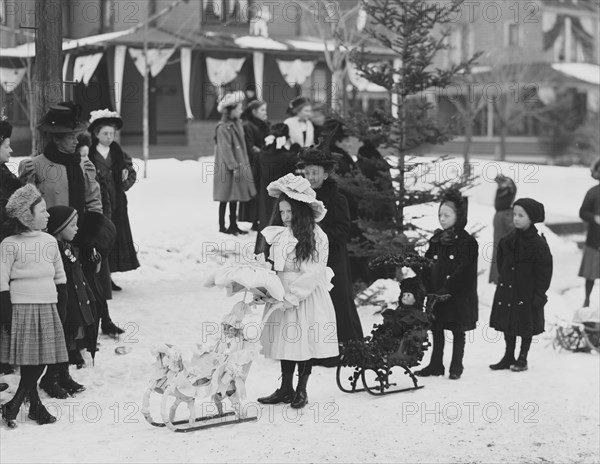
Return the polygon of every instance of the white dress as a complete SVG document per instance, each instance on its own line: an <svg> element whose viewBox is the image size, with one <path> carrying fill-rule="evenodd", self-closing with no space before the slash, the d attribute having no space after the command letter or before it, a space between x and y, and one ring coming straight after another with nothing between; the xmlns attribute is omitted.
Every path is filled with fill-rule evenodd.
<svg viewBox="0 0 600 464"><path fill-rule="evenodd" d="M283 121L289 127L289 137L292 144L296 143L303 147L310 147L315 143L314 138L314 127L311 121L300 121L296 115Z"/></svg>
<svg viewBox="0 0 600 464"><path fill-rule="evenodd" d="M274 262L274 268L281 279L286 293L284 299L287 309L276 309L271 312L271 304L266 305L263 317L264 327L260 337L265 357L279 360L304 361L314 358L327 358L339 355L336 319L333 304L329 294L332 284L333 271L326 266L328 255L328 238L319 225L315 227L316 250L315 259L297 263L295 256L295 248L297 241L290 228L279 226L270 226L261 231L270 247L270 257ZM290 304L295 307L289 309Z"/></svg>

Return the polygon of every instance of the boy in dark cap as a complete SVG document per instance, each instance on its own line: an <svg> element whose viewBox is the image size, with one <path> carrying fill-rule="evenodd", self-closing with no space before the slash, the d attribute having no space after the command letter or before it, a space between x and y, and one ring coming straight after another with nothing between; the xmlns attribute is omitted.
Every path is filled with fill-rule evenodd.
<svg viewBox="0 0 600 464"><path fill-rule="evenodd" d="M490 326L504 333L506 345L505 355L497 364L489 365L492 370L510 369L515 372L528 370L527 357L533 336L544 332L544 307L547 301L546 293L550 285L552 274L552 255L545 239L533 224L543 222L545 218L544 205L528 197L516 201L513 206L513 219L515 230L499 241L497 260L499 277L490 318ZM519 357L515 360L514 354L517 335L522 339Z"/></svg>

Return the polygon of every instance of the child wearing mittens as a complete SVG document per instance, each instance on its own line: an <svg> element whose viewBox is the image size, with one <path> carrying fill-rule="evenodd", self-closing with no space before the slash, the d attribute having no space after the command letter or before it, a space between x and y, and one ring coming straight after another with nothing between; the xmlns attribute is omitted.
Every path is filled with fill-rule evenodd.
<svg viewBox="0 0 600 464"><path fill-rule="evenodd" d="M543 222L545 218L544 205L528 197L516 201L513 206L513 219L515 230L499 241L497 260L499 275L499 280L494 299L490 320L491 327L504 333L506 347L504 356L498 363L488 366L493 370L511 369L516 372L528 370L527 355L534 335L544 332L544 307L547 301L546 293L551 283L553 262L549 247L544 237L539 235L535 223ZM520 356L515 361L516 336L521 337Z"/></svg>
<svg viewBox="0 0 600 464"><path fill-rule="evenodd" d="M306 387L312 368L312 360L332 357L339 355L335 311L329 293L333 272L327 265L329 244L327 236L317 223L327 214L323 203L316 199L316 194L306 179L289 174L269 184L267 190L270 195L276 197L280 224L266 227L262 232L266 241L270 245L269 256L286 292L283 303L267 303L264 316L265 327L260 337L265 357L280 360L282 376L281 386L272 394L257 400L264 404L291 403L292 408L303 408L308 402ZM296 391L293 387L293 376L297 363L299 378Z"/></svg>
<svg viewBox="0 0 600 464"><path fill-rule="evenodd" d="M430 271L424 274L423 279L429 294L450 295L450 298L435 305L433 312L435 318L432 324L432 353L429 365L414 374L421 376L444 376L443 352L445 343L444 331L448 330L453 332L453 345L452 358L449 371L449 378L455 380L460 378L464 370L463 361L465 342L465 332L475 329L478 318L477 273L478 244L475 238L465 231L468 208L467 198L463 197L458 191L450 190L443 195L439 210L439 219L442 229L436 230L429 242L429 246L425 256L433 261Z"/></svg>
<svg viewBox="0 0 600 464"><path fill-rule="evenodd" d="M43 372L46 365L63 363L68 360L63 330L59 313L64 313L66 305L66 278L56 239L43 231L47 227L48 215L45 203L40 192L33 185L29 184L15 191L8 201L6 208L8 223L2 226L12 233L0 243L1 264L0 271L0 309L4 317L12 316L10 334L2 333L0 343L0 361L20 367L21 378L17 391L12 399L1 407L2 418L9 428L14 428L20 407L28 394L30 403L28 417L41 425L55 422L56 418L49 413L41 403L37 389L37 381Z"/></svg>

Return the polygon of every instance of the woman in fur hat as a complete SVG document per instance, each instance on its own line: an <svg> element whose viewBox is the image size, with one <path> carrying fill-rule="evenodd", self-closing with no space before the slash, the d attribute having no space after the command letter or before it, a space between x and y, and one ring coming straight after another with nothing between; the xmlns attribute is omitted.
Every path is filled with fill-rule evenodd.
<svg viewBox="0 0 600 464"><path fill-rule="evenodd" d="M55 422L56 418L49 413L41 403L37 389L37 382L47 365L68 362L68 356L60 316L65 314L67 296L66 279L56 239L43 231L49 222L46 205L39 190L29 183L15 192L7 202L6 210L9 220L3 226L3 230L11 234L0 243L0 312L4 320L10 317L10 333L2 332L0 339L0 361L13 365L19 365L21 377L19 386L13 398L1 407L2 418L10 429L16 427L16 419L23 401L29 396L30 407L28 417L41 425ZM30 251L41 250L43 256Z"/></svg>
<svg viewBox="0 0 600 464"><path fill-rule="evenodd" d="M451 189L443 195L438 214L441 228L436 231L430 239L425 256L433 261L431 268L423 277L428 294L451 295L450 299L437 303L434 312L435 319L432 325L433 347L429 365L414 374L421 376L439 376L445 373L443 354L445 342L444 330L450 330L453 334L453 345L452 358L449 371L449 379L460 379L464 369L463 362L465 343L465 332L475 329L478 317L477 273L478 243L466 230L468 207L467 199L458 192Z"/></svg>
<svg viewBox="0 0 600 464"><path fill-rule="evenodd" d="M307 97L299 96L292 100L289 104L287 112L290 117L284 120L284 124L288 125L292 145L301 148L313 146L315 142L314 127L311 121L312 113L312 103Z"/></svg>
<svg viewBox="0 0 600 464"><path fill-rule="evenodd" d="M279 213L276 211L277 199L267 194L267 188L270 183L288 174L295 172L297 160L297 153L291 150L291 142L289 138L289 127L283 123L277 123L271 127L269 134L264 141L264 146L258 157L258 176L259 180L258 189L259 219L259 230L263 229L271 223L272 217L276 217ZM255 253L259 254L263 251L264 237L259 233L256 240Z"/></svg>
<svg viewBox="0 0 600 464"><path fill-rule="evenodd" d="M261 194L258 168L259 158L265 139L269 132L270 124L268 120L267 103L261 100L255 100L250 102L242 114L243 125L248 156L252 169L255 186L259 196L247 202L241 202L239 210L239 221L252 223L252 230L259 230L259 203Z"/></svg>
<svg viewBox="0 0 600 464"><path fill-rule="evenodd" d="M239 91L226 94L219 103L217 108L222 117L215 130L215 168L213 184L213 200L219 202L219 231L227 234L236 235L248 233L239 228L237 222L237 210L238 202L246 202L252 199L257 193L249 160L243 127L240 118L242 114L242 104L245 98L244 92ZM225 215L228 202L229 204L229 227L225 228Z"/></svg>
<svg viewBox="0 0 600 464"><path fill-rule="evenodd" d="M584 307L589 307L591 294L595 280L600 279L600 185L598 183L587 192L579 212L580 218L588 224L587 234L583 257L579 272L579 276L585 278L585 294ZM600 158L592 164L591 175L596 181L600 181Z"/></svg>
<svg viewBox="0 0 600 464"><path fill-rule="evenodd" d="M88 130L92 137L92 144L89 150L89 158L96 168L98 179L102 186L103 212L113 223L117 231L117 239L114 248L103 263L102 278L102 286L117 291L122 289L111 280L110 272L125 272L137 269L139 265L132 235L128 212L126 192L136 183L137 174L130 156L122 150L121 146L115 141L116 132L122 128L122 119L118 113L105 109L91 112ZM106 297L110 299L112 295L107 292Z"/></svg>
<svg viewBox="0 0 600 464"><path fill-rule="evenodd" d="M280 360L282 376L281 386L271 395L257 400L264 404L291 403L291 408L303 408L308 402L306 387L312 368L312 359L329 358L338 356L338 349L334 309L328 291L331 287L332 270L326 266L329 248L327 234L317 225L328 213L305 178L289 174L267 186L269 195L277 198L279 212L277 224L266 228L261 232L270 246L269 256L286 292L282 303L267 304L265 310L264 329L260 337L265 357ZM296 363L298 367L299 380L295 392L293 386L293 379Z"/></svg>
<svg viewBox="0 0 600 464"><path fill-rule="evenodd" d="M495 180L498 185L494 204L496 212L493 221L493 228L494 232L493 239L493 252L492 261L490 265L490 271L489 282L497 285L498 279L498 270L496 258L497 254L497 249L500 239L507 235L514 230L512 204L515 200L517 188L514 182L511 178L502 175L498 175Z"/></svg>
<svg viewBox="0 0 600 464"><path fill-rule="evenodd" d="M493 370L510 369L517 372L527 370L527 356L534 335L544 332L544 307L547 301L546 293L551 283L553 261L548 245L544 237L539 235L535 223L543 222L545 218L544 205L528 197L516 201L513 206L513 218L515 230L499 241L497 258L499 277L490 318L490 327L504 333L506 348L503 358L497 363L489 366ZM519 357L515 360L516 337L522 337Z"/></svg>
<svg viewBox="0 0 600 464"><path fill-rule="evenodd" d="M362 340L363 332L361 323L354 300L352 281L350 271L347 245L351 224L347 199L339 190L337 181L332 177L336 163L331 154L314 147L300 151L298 166L303 170L304 175L316 192L318 200L322 201L329 212L320 225L327 235L329 242L329 256L327 265L334 270L333 287L330 292L336 314L338 338L341 343L350 340ZM336 366L336 360L331 360L327 364L331 367Z"/></svg>

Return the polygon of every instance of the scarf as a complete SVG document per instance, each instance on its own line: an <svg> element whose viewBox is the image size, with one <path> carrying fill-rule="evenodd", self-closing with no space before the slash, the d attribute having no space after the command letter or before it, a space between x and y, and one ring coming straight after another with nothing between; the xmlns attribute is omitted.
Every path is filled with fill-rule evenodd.
<svg viewBox="0 0 600 464"><path fill-rule="evenodd" d="M459 231L453 226L446 230L442 229L437 229L434 233L431 239L430 238L431 243L440 243L445 246L448 246L454 244L458 238Z"/></svg>
<svg viewBox="0 0 600 464"><path fill-rule="evenodd" d="M44 156L53 163L65 166L67 174L69 202L69 206L76 210L80 219L82 218L85 211L86 197L86 188L84 176L81 166L81 156L77 153L68 154L59 151L55 143L51 141L46 146L44 150Z"/></svg>

